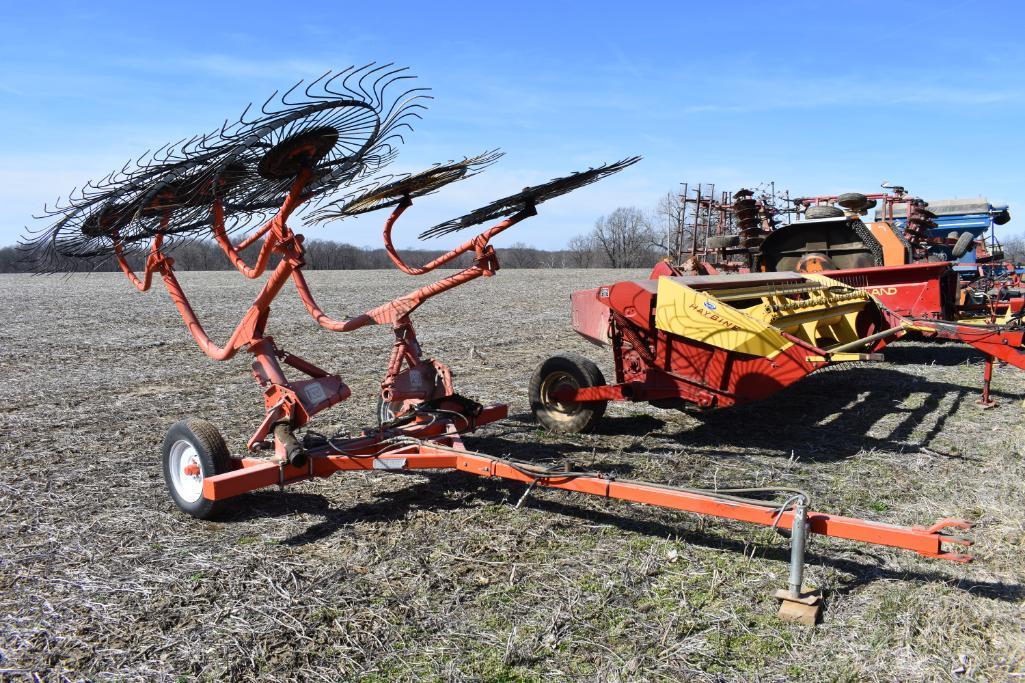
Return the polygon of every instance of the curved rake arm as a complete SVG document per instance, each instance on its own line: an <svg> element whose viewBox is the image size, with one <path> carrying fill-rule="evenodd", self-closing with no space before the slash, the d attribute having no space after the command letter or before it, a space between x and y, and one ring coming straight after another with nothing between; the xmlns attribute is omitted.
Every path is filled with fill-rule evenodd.
<svg viewBox="0 0 1025 683"><path fill-rule="evenodd" d="M142 279L136 275L124 256L120 241L115 237L114 249L118 264L129 279L141 292L151 287L153 273L159 273L187 328L203 352L212 359L220 361L232 358L239 350L262 337L271 304L291 274L302 265L302 237L294 235L287 227L285 221L301 202L301 192L310 175L305 171L300 174L276 215L257 232L261 235L269 233L254 268L248 268L224 233L223 210L219 203L215 205L215 233L222 248L236 267L248 277L257 277L265 270L270 252L280 246L281 260L224 346L218 346L207 334L195 313L173 271L173 259L161 252L162 242L169 223L170 213L166 211L161 222L161 231L154 236ZM219 224L221 235L216 235Z"/></svg>
<svg viewBox="0 0 1025 683"><path fill-rule="evenodd" d="M113 246L115 258L121 270L135 287L140 291L146 291L151 287L153 274L157 272L161 272L172 263L161 251L164 235L170 221L170 213L165 211L161 219L161 230L154 236L148 256L145 264L142 279L137 275L127 261L119 235L115 230L113 237Z"/></svg>
<svg viewBox="0 0 1025 683"><path fill-rule="evenodd" d="M218 201L213 206L213 219L212 232L216 241L228 259L241 274L250 279L255 279L262 275L265 270L274 246L278 243L273 232L263 242L254 265L250 267L246 264L241 255L241 251L269 232L273 230L276 217L267 221L265 225L247 239L244 243L240 243L237 247L232 245L225 231L224 213L222 204Z"/></svg>
<svg viewBox="0 0 1025 683"><path fill-rule="evenodd" d="M404 202L395 209L385 226L385 244L394 263L404 272L415 275L428 272L460 255L473 249L478 254L475 263L459 272L413 291L388 303L370 310L359 316L342 320L330 317L318 306L301 271L295 270L291 276L301 299L310 314L318 324L328 330L348 332L371 324L393 324L404 318L430 298L479 277L492 275L499 266L493 249L488 243L491 238L519 222L536 214L536 209L531 206L504 220L446 254L418 269L407 266L393 249L390 239L390 232L395 221L411 203Z"/></svg>
<svg viewBox="0 0 1025 683"><path fill-rule="evenodd" d="M395 223L407 208L412 205L412 200L407 196L393 211L385 223L383 234L384 246L389 257L400 270L409 275L420 275L425 274L451 261L462 254L474 249L480 252L488 243L491 238L522 220L536 214L536 209L531 206L514 215L439 257L418 268L407 265L398 253L392 243L391 234Z"/></svg>
<svg viewBox="0 0 1025 683"><path fill-rule="evenodd" d="M289 276L297 266L296 262L285 257L276 268L226 343L223 347L216 345L205 331L192 308L181 286L169 266L160 273L167 289L189 331L203 352L212 359L220 361L230 359L242 348L262 336L265 323L269 314L270 304L278 294Z"/></svg>
<svg viewBox="0 0 1025 683"><path fill-rule="evenodd" d="M164 233L158 233L155 237L142 279L137 276L125 259L119 243L115 243L115 251L119 265L131 282L141 291L146 291L151 287L153 273L158 272L189 331L200 348L211 359L219 361L230 359L242 348L262 336L271 303L278 294L285 282L302 262L288 254L281 261L224 346L218 346L209 336L198 319L173 271L173 260L159 251Z"/></svg>
<svg viewBox="0 0 1025 683"><path fill-rule="evenodd" d="M265 272L271 253L284 236L284 227L288 218L302 202L301 193L311 175L309 169L304 169L298 175L278 212L259 229L236 246L232 245L226 233L223 203L219 200L215 201L212 208L213 212L212 232L216 241L229 260L239 272L249 279L258 278ZM265 235L267 235L258 254L256 261L252 267L247 266L240 253Z"/></svg>
<svg viewBox="0 0 1025 683"><path fill-rule="evenodd" d="M164 233L157 233L153 241L142 279L135 273L125 259L119 242L115 242L115 253L119 266L133 284L141 291L150 289L153 273L159 273L186 326L200 348L207 356L218 361L230 359L242 348L261 335L269 312L270 304L277 295L287 279L301 262L287 255L281 261L223 348L217 345L204 330L173 270L173 260L160 251Z"/></svg>

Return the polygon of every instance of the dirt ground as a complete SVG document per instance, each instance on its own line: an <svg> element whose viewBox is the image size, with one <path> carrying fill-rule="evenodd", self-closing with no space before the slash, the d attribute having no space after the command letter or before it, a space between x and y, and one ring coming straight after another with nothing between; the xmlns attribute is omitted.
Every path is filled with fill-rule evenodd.
<svg viewBox="0 0 1025 683"><path fill-rule="evenodd" d="M822 624L812 629L777 622L772 592L786 583L787 540L763 528L553 491L535 491L517 508L525 487L455 474L354 474L248 495L220 522L197 522L178 512L164 490L158 451L166 428L184 416L204 417L217 425L237 455L262 415L262 400L249 375L247 356L216 364L199 352L162 289L142 295L114 274L61 277L0 276L0 372L7 397L0 409L0 679L243 680L1004 680L1025 676L1025 551L1024 376L1010 368L996 373L998 408L984 412L975 403L983 367L975 353L954 344L905 343L887 351L888 362L822 372L759 405L700 415L630 404L612 405L599 433L566 438L544 434L530 420L525 391L533 367L556 349L574 350L595 359L611 377L611 355L579 339L568 327L568 293L643 272L508 270L435 299L416 314L425 350L452 365L460 392L487 402L509 402L511 417L467 438L467 446L493 454L555 462L568 456L603 471L669 483L706 486L781 483L809 489L816 509L900 524L925 524L946 516L974 518L977 561L968 565L925 559L911 553L818 537L811 544L806 581L828 595ZM318 430L356 429L373 421L373 395L391 342L386 328L337 335L316 328L290 289L272 312L270 331L284 348L340 373L353 389L353 398L314 421ZM335 315L356 314L410 288L412 279L393 272L314 272L309 277L325 309ZM223 340L255 288L231 273L185 273L181 278L214 337Z"/></svg>

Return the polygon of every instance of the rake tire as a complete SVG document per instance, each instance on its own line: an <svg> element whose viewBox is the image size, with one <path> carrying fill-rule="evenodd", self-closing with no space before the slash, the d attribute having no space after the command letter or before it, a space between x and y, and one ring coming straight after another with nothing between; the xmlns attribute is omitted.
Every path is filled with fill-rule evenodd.
<svg viewBox="0 0 1025 683"><path fill-rule="evenodd" d="M216 428L210 422L200 419L190 418L175 423L168 431L163 442L162 453L164 480L171 498L182 511L197 519L210 519L222 511L224 501L212 501L202 497L202 482L205 478L230 471L233 467L226 444ZM184 470L191 465L198 466L200 471L198 479Z"/></svg>
<svg viewBox="0 0 1025 683"><path fill-rule="evenodd" d="M549 431L560 433L585 433L591 431L606 411L607 401L592 401L584 403L570 402L561 403L550 397L550 393L558 387L567 385L576 388L582 388L606 385L605 379L596 364L580 355L572 353L559 353L547 359L537 367L531 378L528 391L531 410L537 420Z"/></svg>
<svg viewBox="0 0 1025 683"><path fill-rule="evenodd" d="M393 401L385 402L382 396L378 393L376 411L378 428L379 427L410 414L414 410L416 406L411 406L409 410L399 414L395 411L402 409L403 401Z"/></svg>

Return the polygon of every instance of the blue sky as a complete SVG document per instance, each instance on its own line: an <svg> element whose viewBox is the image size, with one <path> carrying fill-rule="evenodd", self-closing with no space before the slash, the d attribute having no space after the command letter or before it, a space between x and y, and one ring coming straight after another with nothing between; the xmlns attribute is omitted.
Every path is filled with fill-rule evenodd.
<svg viewBox="0 0 1025 683"><path fill-rule="evenodd" d="M0 20L0 245L13 244L39 208L81 182L103 174L150 147L208 130L274 90L333 68L382 60L409 66L435 98L393 168L404 172L499 146L508 154L484 174L417 203L399 225L398 243L411 246L418 230L539 181L638 153L645 161L608 180L542 206L538 215L501 238L554 249L590 227L599 216L625 204L651 209L661 195L687 180L734 188L770 180L801 194L872 190L887 179L925 197L979 196L1025 209L1022 166L1025 93L1025 8L1018 2L764 2L760 3L530 2L509 3L193 2L187 0L168 3L8 3ZM377 247L382 216L371 216L309 229L307 235ZM1025 231L1025 213L1006 226L1008 234Z"/></svg>

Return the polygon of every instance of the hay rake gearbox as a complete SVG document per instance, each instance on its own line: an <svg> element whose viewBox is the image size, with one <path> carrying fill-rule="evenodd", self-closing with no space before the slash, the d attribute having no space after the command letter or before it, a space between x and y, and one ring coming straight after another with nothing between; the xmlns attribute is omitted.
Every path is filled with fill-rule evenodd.
<svg viewBox="0 0 1025 683"><path fill-rule="evenodd" d="M806 533L812 533L911 550L924 556L962 562L972 558L952 548L971 544L945 530L970 527L960 520L942 520L928 527L901 527L810 511L808 494L784 487L699 490L621 479L604 473L552 468L467 450L460 435L507 416L506 405L485 406L456 394L447 366L423 355L410 315L428 299L500 269L492 238L535 214L538 204L597 181L638 161L634 157L531 187L423 232L420 237L440 236L490 221L498 222L431 262L417 268L405 263L392 244L392 229L414 199L481 171L500 156L494 152L436 166L413 175L376 176L396 155L401 132L423 107L418 88L391 98L388 90L408 77L401 69L372 65L323 76L300 92L297 87L263 105L260 115L161 149L84 188L47 213L52 222L25 244L38 270L62 270L112 257L135 287L145 292L159 276L198 346L213 360L229 360L242 350L253 356L252 371L264 395L266 414L248 441L248 455L233 458L213 424L190 418L171 426L163 443L163 468L168 491L178 507L198 519L214 516L227 500L260 488L285 485L344 471L442 469L789 529L792 533L792 561L788 588L780 592L782 616L810 623L819 611L818 600L802 588ZM410 275L424 275L471 253L472 264L351 319L330 317L318 304L304 276L304 238L289 227L289 219L311 205L311 219L325 222L390 207L383 233L384 247L397 268ZM351 396L343 379L279 347L267 331L271 305L290 279L311 318L328 331L347 332L371 325L390 325L394 340L378 400L379 424L354 437L296 433L319 413ZM220 346L207 335L175 274L169 243L211 235L234 267L246 278L266 278L263 286L227 341ZM146 254L139 273L130 260L131 254ZM245 237L234 243L228 233L249 229ZM257 252L250 264L242 252L251 247ZM285 369L303 374L305 379L289 379Z"/></svg>

